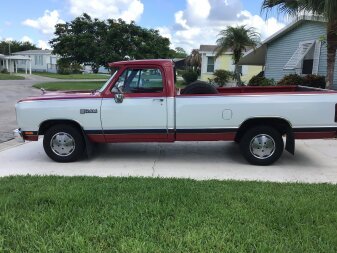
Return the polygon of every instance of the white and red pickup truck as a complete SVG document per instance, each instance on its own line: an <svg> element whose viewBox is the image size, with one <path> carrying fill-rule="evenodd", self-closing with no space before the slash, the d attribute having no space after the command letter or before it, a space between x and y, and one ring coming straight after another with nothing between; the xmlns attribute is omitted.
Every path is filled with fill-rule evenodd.
<svg viewBox="0 0 337 253"><path fill-rule="evenodd" d="M48 92L38 97L30 97L19 101L16 105L17 122L20 128L13 131L17 140L37 141L39 135L44 135L43 144L45 151L50 158L58 162L70 162L79 159L87 150L91 142L101 143L124 142L164 142L187 141L235 141L239 143L242 154L250 164L269 165L279 159L285 149L294 155L295 147L295 139L335 138L337 131L337 92L297 86L277 87L250 87L216 88L205 83L197 82L188 86L180 92L176 89L174 65L171 60L140 60L113 63L109 65L116 71L100 90L94 91ZM285 146L283 136L286 140Z"/></svg>

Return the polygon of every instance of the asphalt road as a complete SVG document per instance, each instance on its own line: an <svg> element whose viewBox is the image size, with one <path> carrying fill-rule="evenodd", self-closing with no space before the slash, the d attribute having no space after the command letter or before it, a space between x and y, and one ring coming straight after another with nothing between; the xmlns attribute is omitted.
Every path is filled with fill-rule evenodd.
<svg viewBox="0 0 337 253"><path fill-rule="evenodd" d="M190 178L199 180L210 179L227 180L225 179L283 182L332 183L337 183L337 140L315 140L297 141L296 155L292 156L286 152L276 164L266 167L249 165L240 155L238 145L230 142L191 142L167 144L107 144L99 145L93 157L73 163L63 164L57 163L49 159L45 154L40 140L39 142L32 142L12 148L14 141L0 145L0 176L19 175L48 175L77 176L81 175L90 176L127 176L160 177Z"/></svg>

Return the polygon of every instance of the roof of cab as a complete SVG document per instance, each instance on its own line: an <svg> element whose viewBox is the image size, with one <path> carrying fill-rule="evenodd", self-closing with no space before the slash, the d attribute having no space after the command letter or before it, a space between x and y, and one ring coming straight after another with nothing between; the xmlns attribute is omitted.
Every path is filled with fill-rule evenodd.
<svg viewBox="0 0 337 253"><path fill-rule="evenodd" d="M156 65L167 66L171 66L173 65L173 61L170 59L148 59L144 60L139 60L121 61L117 62L109 63L109 67L119 67L125 65L152 65L150 64Z"/></svg>

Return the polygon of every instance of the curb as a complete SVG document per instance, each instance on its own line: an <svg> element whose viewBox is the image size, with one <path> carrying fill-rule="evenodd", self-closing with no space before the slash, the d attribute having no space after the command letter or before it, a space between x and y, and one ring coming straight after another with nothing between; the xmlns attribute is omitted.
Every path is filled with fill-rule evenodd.
<svg viewBox="0 0 337 253"><path fill-rule="evenodd" d="M12 139L12 140L1 143L0 144L0 152L4 151L8 149L23 145L26 143L20 143L18 142L14 139Z"/></svg>

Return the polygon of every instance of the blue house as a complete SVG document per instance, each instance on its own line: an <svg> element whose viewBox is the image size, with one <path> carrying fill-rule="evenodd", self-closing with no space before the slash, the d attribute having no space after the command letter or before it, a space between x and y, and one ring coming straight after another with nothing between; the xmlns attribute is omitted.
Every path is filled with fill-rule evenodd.
<svg viewBox="0 0 337 253"><path fill-rule="evenodd" d="M303 16L265 40L257 49L251 50L244 55L239 64L244 65L259 65L264 66L265 73L265 77L278 81L288 74L297 74L301 75L312 74L316 74L326 76L327 72L327 47L325 42L323 42L323 38L326 38L327 30L327 25L326 21L320 18L307 16ZM337 65L336 63L333 88L337 90Z"/></svg>

